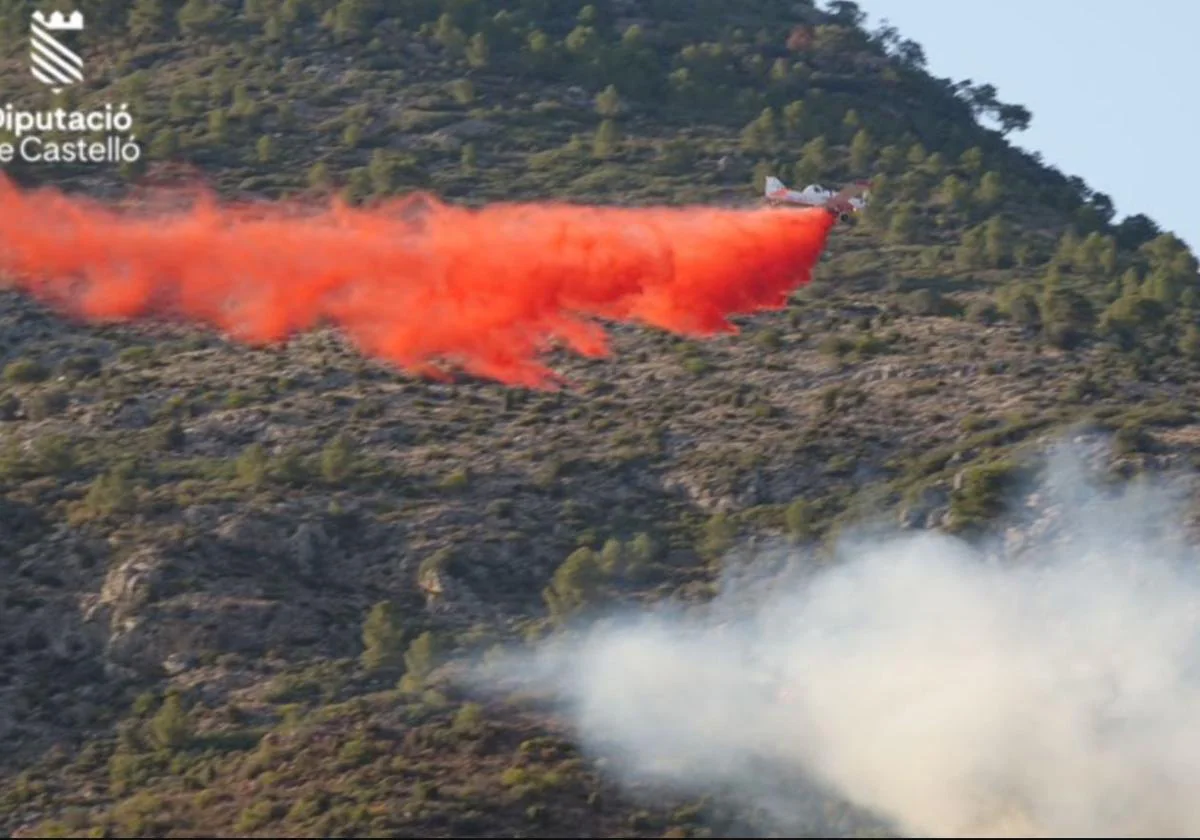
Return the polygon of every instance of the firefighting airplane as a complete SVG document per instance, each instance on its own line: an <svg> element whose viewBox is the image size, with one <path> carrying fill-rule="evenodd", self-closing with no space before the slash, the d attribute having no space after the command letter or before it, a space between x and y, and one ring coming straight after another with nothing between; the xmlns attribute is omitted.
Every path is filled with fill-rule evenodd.
<svg viewBox="0 0 1200 840"><path fill-rule="evenodd" d="M848 186L835 193L816 184L809 185L802 190L788 189L778 177L768 176L765 182L764 198L771 205L788 204L824 208L842 222L848 221L852 215L865 207L869 198L869 184L863 180Z"/></svg>

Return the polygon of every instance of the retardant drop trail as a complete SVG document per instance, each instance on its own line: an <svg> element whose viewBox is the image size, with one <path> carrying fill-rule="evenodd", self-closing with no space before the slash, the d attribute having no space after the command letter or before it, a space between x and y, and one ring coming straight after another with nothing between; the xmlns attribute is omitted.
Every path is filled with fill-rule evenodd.
<svg viewBox="0 0 1200 840"><path fill-rule="evenodd" d="M809 281L834 220L823 210L592 207L554 203L500 204L473 209L448 205L426 195L411 196L367 209L337 205L315 211L288 204L221 204L208 197L173 211L126 210L49 190L23 191L0 177L0 268L19 288L73 316L92 321L170 318L218 329L235 339L254 344L274 343L329 322L343 329L363 353L427 375L445 364L512 385L553 388L560 380L537 358L558 339L580 355L601 356L608 352L607 334L592 318L638 322L694 337L734 331L728 316L783 306L790 291Z"/></svg>

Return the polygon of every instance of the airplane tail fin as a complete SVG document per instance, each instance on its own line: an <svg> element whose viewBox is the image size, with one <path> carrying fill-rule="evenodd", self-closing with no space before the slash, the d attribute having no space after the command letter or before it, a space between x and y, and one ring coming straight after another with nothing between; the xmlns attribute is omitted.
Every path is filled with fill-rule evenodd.
<svg viewBox="0 0 1200 840"><path fill-rule="evenodd" d="M769 197L774 193L787 189L781 180L774 176L767 176L765 180L764 194Z"/></svg>

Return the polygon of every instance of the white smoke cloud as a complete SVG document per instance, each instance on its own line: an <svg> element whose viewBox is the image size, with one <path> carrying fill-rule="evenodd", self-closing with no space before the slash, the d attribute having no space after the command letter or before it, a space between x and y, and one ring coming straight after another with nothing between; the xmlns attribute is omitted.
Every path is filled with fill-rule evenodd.
<svg viewBox="0 0 1200 840"><path fill-rule="evenodd" d="M548 642L533 653L505 657L478 674L484 680L516 679L561 693L587 747L619 758L614 767L630 781L650 775L699 792L714 786L730 787L792 827L812 819L796 796L787 795L792 776L809 778L888 821L901 833L926 836L1175 836L1200 834L1200 553L1186 543L1181 502L1164 489L1140 485L1114 495L1091 486L1071 453L1054 456L1021 532L1027 535L1018 559L1004 555L999 535L984 549L935 533L903 534L841 545L842 562L815 569L802 554L781 547L767 562L789 572L767 578L744 568L705 612L674 609L611 617L578 638Z"/></svg>

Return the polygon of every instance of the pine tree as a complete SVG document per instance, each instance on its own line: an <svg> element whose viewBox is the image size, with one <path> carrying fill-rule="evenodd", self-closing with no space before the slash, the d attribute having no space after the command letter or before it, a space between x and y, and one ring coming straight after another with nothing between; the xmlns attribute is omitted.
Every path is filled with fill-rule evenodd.
<svg viewBox="0 0 1200 840"><path fill-rule="evenodd" d="M471 38L466 47L466 58L470 67L474 69L486 68L490 64L491 52L490 45L485 34L477 31Z"/></svg>
<svg viewBox="0 0 1200 840"><path fill-rule="evenodd" d="M855 134L851 143L849 153L851 171L856 175L865 175L869 173L874 149L870 136L865 129L861 129Z"/></svg>
<svg viewBox="0 0 1200 840"><path fill-rule="evenodd" d="M398 666L402 659L404 631L393 603L381 600L372 607L363 625L362 632L363 651L359 659L363 667L369 671Z"/></svg>
<svg viewBox="0 0 1200 840"><path fill-rule="evenodd" d="M609 85L600 93L596 95L595 104L597 114L605 119L610 119L616 117L619 112L621 103L619 95L614 85Z"/></svg>
<svg viewBox="0 0 1200 840"><path fill-rule="evenodd" d="M158 747L169 750L176 750L186 745L191 737L191 729L186 712L183 708L179 694L173 693L168 695L159 710L151 720L149 726L151 738Z"/></svg>
<svg viewBox="0 0 1200 840"><path fill-rule="evenodd" d="M610 119L604 119L597 130L593 140L593 157L603 160L611 157L616 151L619 140L619 133L615 122Z"/></svg>

